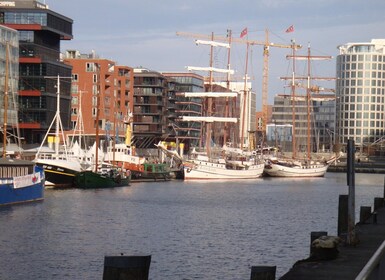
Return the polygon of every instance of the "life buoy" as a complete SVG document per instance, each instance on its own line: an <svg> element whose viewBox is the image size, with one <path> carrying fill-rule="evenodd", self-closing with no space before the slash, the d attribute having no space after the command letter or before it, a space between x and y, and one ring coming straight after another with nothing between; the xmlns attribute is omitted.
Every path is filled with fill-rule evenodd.
<svg viewBox="0 0 385 280"><path fill-rule="evenodd" d="M187 168L186 170L188 174L189 173L191 172L191 168Z"/></svg>

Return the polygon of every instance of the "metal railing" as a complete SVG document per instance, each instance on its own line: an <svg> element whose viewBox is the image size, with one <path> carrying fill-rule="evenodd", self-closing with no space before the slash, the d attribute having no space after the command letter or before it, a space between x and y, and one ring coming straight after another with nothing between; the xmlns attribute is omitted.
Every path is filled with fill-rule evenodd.
<svg viewBox="0 0 385 280"><path fill-rule="evenodd" d="M376 280L385 279L385 260L384 256L385 250L385 240L373 255L368 262L355 279L356 280Z"/></svg>

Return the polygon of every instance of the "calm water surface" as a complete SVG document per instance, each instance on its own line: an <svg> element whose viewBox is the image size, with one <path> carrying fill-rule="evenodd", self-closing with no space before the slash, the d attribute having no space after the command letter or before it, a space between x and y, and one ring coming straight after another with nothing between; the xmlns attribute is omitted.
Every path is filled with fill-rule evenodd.
<svg viewBox="0 0 385 280"><path fill-rule="evenodd" d="M101 190L46 190L44 202L0 208L0 279L102 279L104 255L126 255L151 254L150 279L250 279L250 267L256 265L277 265L277 278L282 275L298 260L309 256L310 231L326 231L331 235L336 235L337 228L338 194L347 194L346 175L341 173L327 173L326 178L300 179L287 179L269 178L232 182L186 182L178 181L154 183L134 183L129 187ZM356 207L358 212L360 206L372 206L374 197L383 196L384 175L356 174Z"/></svg>

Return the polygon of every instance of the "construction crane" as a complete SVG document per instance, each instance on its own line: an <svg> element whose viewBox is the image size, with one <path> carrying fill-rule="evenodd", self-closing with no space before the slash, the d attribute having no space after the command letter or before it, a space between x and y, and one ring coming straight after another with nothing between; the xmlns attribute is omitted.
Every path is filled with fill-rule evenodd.
<svg viewBox="0 0 385 280"><path fill-rule="evenodd" d="M270 47L285 48L294 48L299 49L303 46L292 44L288 45L280 44L276 44L269 41L269 32L267 28L265 31L265 41L261 41L251 40L240 38L231 38L231 43L237 43L253 45L259 45L263 46L263 68L262 91L262 130L264 139L266 134L267 112L267 104L268 88L269 66L269 51ZM212 39L211 35L200 34L196 33L184 32L176 32L177 36L191 37L197 39L203 39L210 40ZM228 36L215 36L215 41L224 42L229 42Z"/></svg>

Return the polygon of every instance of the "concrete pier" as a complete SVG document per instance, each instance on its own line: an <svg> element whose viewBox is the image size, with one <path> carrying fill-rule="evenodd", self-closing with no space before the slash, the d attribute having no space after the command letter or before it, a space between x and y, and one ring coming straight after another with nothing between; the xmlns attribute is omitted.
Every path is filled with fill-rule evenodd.
<svg viewBox="0 0 385 280"><path fill-rule="evenodd" d="M385 239L385 209L383 206L384 198L375 198L376 208L374 212L370 213L369 218L356 224L355 229L357 240L357 244L349 244L343 243L338 246L338 255L335 259L327 260L319 260L310 258L298 261L287 273L280 278L282 280L300 280L304 279L321 280L330 279L349 280L354 279L358 276L365 266L380 247ZM371 278L356 278L358 279L385 279L385 275L377 275Z"/></svg>

